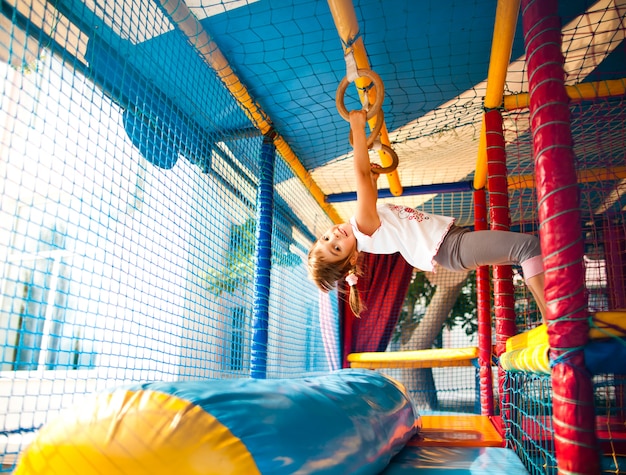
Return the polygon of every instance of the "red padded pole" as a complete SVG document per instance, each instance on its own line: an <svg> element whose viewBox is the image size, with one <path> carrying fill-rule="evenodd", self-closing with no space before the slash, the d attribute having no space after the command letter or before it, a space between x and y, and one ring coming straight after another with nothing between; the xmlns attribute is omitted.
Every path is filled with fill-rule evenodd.
<svg viewBox="0 0 626 475"><path fill-rule="evenodd" d="M539 207L540 235L545 271L545 290L548 308L548 334L551 349L554 437L559 474L596 474L600 472L599 451L595 433L595 422L592 380L585 366L582 348L587 343L589 331L587 301L584 285L584 248L579 207L579 195L574 160L567 94L565 90L560 19L557 15L558 0L522 0L524 38L526 50L530 100L529 104L535 166L535 177Z"/></svg>
<svg viewBox="0 0 626 475"><path fill-rule="evenodd" d="M489 197L489 206L491 221L491 229L508 231L510 227L510 215L508 193L508 182L506 162L505 144L502 127L502 117L498 109L485 112L486 149ZM514 304L514 288L512 278L512 267L507 264L493 267L495 321L496 339L496 353L499 357L506 349L506 340L517 333ZM501 401L504 396L503 385L504 375L503 370L498 370L498 384Z"/></svg>
<svg viewBox="0 0 626 475"><path fill-rule="evenodd" d="M477 296L478 326L479 366L480 396L481 414L490 416L494 415L494 404L492 362L491 302L490 295L489 266L480 266L476 272ZM486 194L484 188L474 191L474 218L476 230L484 230L488 229L487 215Z"/></svg>

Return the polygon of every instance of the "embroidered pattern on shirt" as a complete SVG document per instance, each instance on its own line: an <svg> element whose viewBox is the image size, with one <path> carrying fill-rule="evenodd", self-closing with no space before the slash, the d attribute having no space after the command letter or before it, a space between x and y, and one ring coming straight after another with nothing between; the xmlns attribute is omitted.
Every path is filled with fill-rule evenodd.
<svg viewBox="0 0 626 475"><path fill-rule="evenodd" d="M415 221L420 222L430 219L431 218L422 212L409 207L400 206L396 205L389 205L391 210L398 214L399 219L417 220Z"/></svg>

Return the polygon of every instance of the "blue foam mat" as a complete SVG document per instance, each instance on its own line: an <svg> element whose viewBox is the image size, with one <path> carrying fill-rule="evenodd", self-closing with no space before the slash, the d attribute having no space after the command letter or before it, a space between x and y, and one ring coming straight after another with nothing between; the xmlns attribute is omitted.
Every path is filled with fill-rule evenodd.
<svg viewBox="0 0 626 475"><path fill-rule="evenodd" d="M406 446L398 455L393 458L388 466L380 475L400 475L417 474L424 475L445 473L450 475L463 474L482 475L486 474L495 475L529 475L527 471L518 457L513 450L507 448L487 447L424 447Z"/></svg>

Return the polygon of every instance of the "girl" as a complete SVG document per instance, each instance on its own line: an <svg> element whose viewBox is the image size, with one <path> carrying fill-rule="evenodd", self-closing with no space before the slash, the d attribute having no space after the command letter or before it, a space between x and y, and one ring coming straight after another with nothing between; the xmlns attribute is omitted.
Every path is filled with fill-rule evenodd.
<svg viewBox="0 0 626 475"><path fill-rule="evenodd" d="M377 180L379 175L371 171L365 130L366 112L362 110L350 111L350 123L353 139L357 200L357 209L350 222L332 226L314 244L309 252L308 263L310 277L320 289L327 292L334 288L337 282L343 279L350 285L349 302L355 315L359 316L363 308L356 285L359 273L359 251L377 254L391 254L398 251L409 264L424 271L431 271L436 263L452 271L471 270L483 265L521 265L526 283L532 294L545 321L544 273L539 241L535 236L505 231L471 231L454 225L454 218L429 214L410 208L390 204L377 206Z"/></svg>

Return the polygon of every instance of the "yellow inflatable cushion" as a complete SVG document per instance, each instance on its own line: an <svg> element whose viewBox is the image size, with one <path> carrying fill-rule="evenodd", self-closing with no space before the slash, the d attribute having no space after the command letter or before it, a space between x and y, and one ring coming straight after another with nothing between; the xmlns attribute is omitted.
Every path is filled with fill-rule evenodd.
<svg viewBox="0 0 626 475"><path fill-rule="evenodd" d="M620 310L597 312L592 316L592 323L589 334L590 339L605 339L613 337L626 337L626 309ZM507 352L548 343L547 325L542 324L533 329L519 334L509 338L506 343L506 350Z"/></svg>
<svg viewBox="0 0 626 475"><path fill-rule="evenodd" d="M516 350L508 351L502 354L499 359L501 367L507 371L522 371L545 374L550 374L551 371L549 357L549 345L546 343Z"/></svg>

